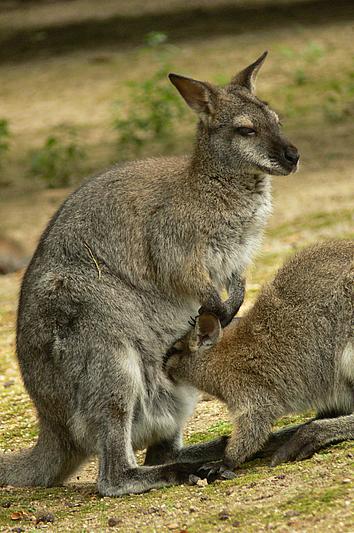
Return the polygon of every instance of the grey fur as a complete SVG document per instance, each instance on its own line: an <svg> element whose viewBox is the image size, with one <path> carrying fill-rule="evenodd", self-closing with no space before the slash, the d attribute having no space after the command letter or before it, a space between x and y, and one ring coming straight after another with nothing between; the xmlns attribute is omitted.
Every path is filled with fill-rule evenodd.
<svg viewBox="0 0 354 533"><path fill-rule="evenodd" d="M87 181L65 201L44 232L23 280L18 313L17 334L17 352L24 383L37 409L40 428L38 443L31 451L0 457L0 484L49 486L63 482L85 458L93 454L99 457L98 487L101 494L113 496L186 481L198 462L222 457L226 441L222 438L211 444L182 448L181 430L196 404L195 387L172 383L163 370L163 355L171 344L187 331L189 318L196 315L200 306L217 314L225 325L231 320L243 301L243 273L260 241L271 207L270 174L288 174L296 169L298 161L286 159L286 150L295 150L281 134L276 115L244 86L233 83L223 88L184 78L183 87L179 86L181 77L170 76L193 108L203 91L208 108L198 109L200 117L193 157L150 159L115 167ZM257 129L257 134L246 138L235 130L235 124L243 124L247 118ZM146 467L137 467L134 451L147 447ZM218 295L226 285L231 297L225 304Z"/></svg>
<svg viewBox="0 0 354 533"><path fill-rule="evenodd" d="M272 464L307 457L322 447L331 443L354 438L354 351L353 318L354 243L349 241L334 241L313 246L298 253L280 269L272 283L265 286L255 304L248 314L225 330L220 342L221 329L217 318L207 313L199 318L194 329L175 345L175 352L166 363L167 372L179 383L190 383L226 402L234 420L234 430L226 448L225 461L229 467L235 467L260 450L269 436L273 424L280 416L309 409L317 409L319 418L297 428L291 428L274 435L260 455L268 455L273 452Z"/></svg>

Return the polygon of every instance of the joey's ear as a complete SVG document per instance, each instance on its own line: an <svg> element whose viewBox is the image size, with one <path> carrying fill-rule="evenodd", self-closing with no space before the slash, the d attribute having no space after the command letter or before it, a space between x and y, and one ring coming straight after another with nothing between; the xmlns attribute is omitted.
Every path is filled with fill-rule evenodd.
<svg viewBox="0 0 354 533"><path fill-rule="evenodd" d="M258 72L262 65L268 53L266 50L256 61L251 64L234 76L231 81L230 86L234 85L244 87L248 89L252 94L255 90L255 83Z"/></svg>
<svg viewBox="0 0 354 533"><path fill-rule="evenodd" d="M170 72L169 78L173 85L175 86L186 102L196 113L203 115L213 115L215 108L215 102L217 95L217 90L210 84L182 76Z"/></svg>
<svg viewBox="0 0 354 533"><path fill-rule="evenodd" d="M209 348L216 344L220 339L222 335L222 330L220 322L218 318L214 314L208 313L204 313L197 318L195 327L189 340L189 346L191 351L195 351L201 348Z"/></svg>

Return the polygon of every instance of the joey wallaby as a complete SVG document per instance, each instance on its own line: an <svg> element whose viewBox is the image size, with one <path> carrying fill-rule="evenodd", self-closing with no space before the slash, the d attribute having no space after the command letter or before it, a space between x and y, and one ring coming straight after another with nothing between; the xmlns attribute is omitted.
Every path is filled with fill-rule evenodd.
<svg viewBox="0 0 354 533"><path fill-rule="evenodd" d="M318 420L280 432L278 438L274 434L270 449L274 449L274 440L279 446L273 456L272 463L306 458L325 445L343 440L354 439L354 334L353 330L354 308L354 243L349 241L333 241L312 246L297 254L279 270L273 282L265 286L252 309L245 316L225 329L222 338L219 320L212 313L199 316L195 328L182 340L175 343L174 354L167 361L167 372L179 383L190 383L226 402L234 421L234 429L226 448L224 464L234 468L258 451L267 440L274 422L281 416L307 409L318 409ZM217 466L210 466L210 474L214 475Z"/></svg>
<svg viewBox="0 0 354 533"><path fill-rule="evenodd" d="M196 468L193 462L218 459L224 455L225 439L186 448L182 447L181 431L196 402L195 387L172 383L163 370L163 357L170 345L187 331L189 318L196 315L199 308L216 314L226 326L242 304L244 288L242 276L261 237L271 206L271 188L269 174L286 175L296 170L299 157L297 151L282 134L277 115L253 94L255 77L265 58L264 53L259 59L235 76L227 86L220 87L173 74L169 77L188 104L199 116L195 149L191 157L150 159L117 166L87 181L64 202L45 230L23 280L17 321L17 352L24 383L36 407L39 421L39 438L34 448L16 455L0 455L0 484L50 486L63 482L87 456L95 453L99 458L98 488L101 494L114 496L185 481ZM137 466L134 450L148 448L144 466ZM218 294L226 286L231 296L225 303Z"/></svg>

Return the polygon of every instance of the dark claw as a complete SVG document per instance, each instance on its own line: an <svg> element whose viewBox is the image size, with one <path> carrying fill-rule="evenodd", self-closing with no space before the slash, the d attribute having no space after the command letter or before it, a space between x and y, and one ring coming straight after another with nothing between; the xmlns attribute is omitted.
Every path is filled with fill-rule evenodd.
<svg viewBox="0 0 354 533"><path fill-rule="evenodd" d="M196 318L190 317L189 321L188 322L189 325L194 328L196 325Z"/></svg>
<svg viewBox="0 0 354 533"><path fill-rule="evenodd" d="M236 473L230 470L224 470L221 474L220 478L227 480L231 480L235 478L236 478Z"/></svg>
<svg viewBox="0 0 354 533"><path fill-rule="evenodd" d="M190 473L188 481L188 485L197 485L199 480L201 479L200 477Z"/></svg>
<svg viewBox="0 0 354 533"><path fill-rule="evenodd" d="M225 464L218 462L206 464L199 468L196 474L203 479L207 479L208 484L213 483L215 480L220 479L228 480L232 479L237 476L227 468Z"/></svg>

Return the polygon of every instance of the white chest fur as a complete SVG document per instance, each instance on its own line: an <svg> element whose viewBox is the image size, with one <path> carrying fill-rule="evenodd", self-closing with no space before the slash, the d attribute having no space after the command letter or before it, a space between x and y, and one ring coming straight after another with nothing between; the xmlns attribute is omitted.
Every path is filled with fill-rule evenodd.
<svg viewBox="0 0 354 533"><path fill-rule="evenodd" d="M250 263L262 240L264 228L272 209L271 198L271 188L269 178L264 177L260 187L257 183L253 190L248 188L240 198L234 212L228 215L219 231L212 238L208 248L205 260L205 265L210 274L211 278L218 288L222 289L227 281L235 271L242 274Z"/></svg>

